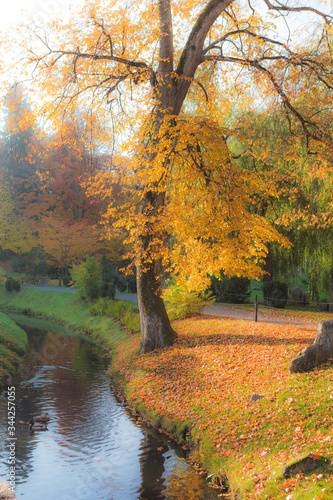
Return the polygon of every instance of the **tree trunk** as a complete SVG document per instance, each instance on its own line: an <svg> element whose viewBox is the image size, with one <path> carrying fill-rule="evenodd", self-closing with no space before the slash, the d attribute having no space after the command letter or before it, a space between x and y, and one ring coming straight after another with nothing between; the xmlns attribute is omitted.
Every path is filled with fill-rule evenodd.
<svg viewBox="0 0 333 500"><path fill-rule="evenodd" d="M185 46L176 71L177 77L174 72L173 45L172 12L170 0L158 0L160 37L159 44L159 58L158 76L154 94L158 97L158 103L155 113L155 128L153 140L158 147L160 127L167 114L175 115L179 114L197 68L202 61L202 50L205 39L210 28L219 15L231 4L233 0L211 0L198 18ZM154 238L154 228L147 224L146 233L139 239L142 255L150 258L143 258L138 267L137 276L138 300L140 313L142 338L141 349L145 352L171 345L177 336L176 332L172 329L161 294L161 286L159 268L159 263L154 259L152 250ZM164 207L165 199L165 193L161 192L160 186L156 185L149 188L143 197L141 211L149 218L154 219ZM170 128L174 122L170 119ZM149 159L153 163L154 157Z"/></svg>
<svg viewBox="0 0 333 500"><path fill-rule="evenodd" d="M150 225L149 218L155 218L159 212L164 207L165 199L164 193L157 193L149 189L145 194L141 206L141 210L147 217L147 222L148 226L144 234L139 236L138 245L142 256L150 255L149 259L142 258L137 267L137 288L141 327L142 338L140 347L143 352L149 352L157 348L162 348L171 345L177 336L176 332L172 329L170 321L168 317L162 295L162 287L160 275L160 260L153 257L154 239L159 237L158 233L154 232L154 225Z"/></svg>
<svg viewBox="0 0 333 500"><path fill-rule="evenodd" d="M263 275L263 281L266 282L272 281L273 267L273 258L271 250L271 246L269 242L267 244L268 252L265 259L264 268L265 273Z"/></svg>
<svg viewBox="0 0 333 500"><path fill-rule="evenodd" d="M146 264L142 270L142 266L138 266L137 273L137 281L138 299L140 315L142 339L140 346L143 352L149 352L157 348L161 348L166 347L172 344L177 336L176 332L173 330L165 308L164 302L160 294L161 286L160 280L156 272L154 264L150 264L148 268Z"/></svg>

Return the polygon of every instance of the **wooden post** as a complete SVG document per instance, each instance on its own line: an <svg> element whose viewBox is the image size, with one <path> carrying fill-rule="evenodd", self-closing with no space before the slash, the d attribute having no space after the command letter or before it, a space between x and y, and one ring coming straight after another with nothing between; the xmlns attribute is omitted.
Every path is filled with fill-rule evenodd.
<svg viewBox="0 0 333 500"><path fill-rule="evenodd" d="M258 305L257 294L255 297L255 322L259 321L258 320Z"/></svg>

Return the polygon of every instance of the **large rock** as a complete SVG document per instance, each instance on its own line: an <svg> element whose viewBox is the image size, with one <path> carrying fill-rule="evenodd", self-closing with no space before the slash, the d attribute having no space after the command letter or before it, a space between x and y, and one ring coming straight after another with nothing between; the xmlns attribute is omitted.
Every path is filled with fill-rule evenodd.
<svg viewBox="0 0 333 500"><path fill-rule="evenodd" d="M311 454L295 461L291 464L287 466L283 469L283 474L285 478L289 478L291 475L300 473L301 472L307 472L312 470L316 468L317 466L317 461L313 458Z"/></svg>
<svg viewBox="0 0 333 500"><path fill-rule="evenodd" d="M289 368L290 373L297 373L310 371L333 358L333 320L324 320L318 326L316 338L313 344L301 350L291 362Z"/></svg>
<svg viewBox="0 0 333 500"><path fill-rule="evenodd" d="M322 348L327 353L328 357L333 357L333 320L323 320L319 325L317 331L316 337L314 343Z"/></svg>
<svg viewBox="0 0 333 500"><path fill-rule="evenodd" d="M319 346L313 344L301 350L297 355L291 362L289 368L290 373L296 373L307 372L313 370L314 368L327 361L327 357L325 353Z"/></svg>

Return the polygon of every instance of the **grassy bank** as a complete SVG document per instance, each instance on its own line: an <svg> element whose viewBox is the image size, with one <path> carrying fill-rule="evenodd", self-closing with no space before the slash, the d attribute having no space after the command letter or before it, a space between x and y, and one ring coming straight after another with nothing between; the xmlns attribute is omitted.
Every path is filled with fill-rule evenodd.
<svg viewBox="0 0 333 500"><path fill-rule="evenodd" d="M180 336L172 347L144 355L138 354L140 335L126 334L109 318L91 316L88 311L71 293L22 290L18 295L9 295L0 291L0 306L21 309L30 308L31 312L65 323L72 328L87 332L108 344L113 353L113 363L109 374L125 394L129 404L154 425L161 427L189 448L192 460L210 473L213 480L225 474L229 480L232 498L247 499L326 500L333 498L333 398L332 365L326 365L309 374L288 375L288 366L291 359L301 348L313 342L316 329L297 326L279 325L203 317L190 319L173 323ZM311 453L316 462L316 468L308 472L292 474L288 479L283 473L283 468L299 458ZM252 394L260 394L263 398L249 404Z"/></svg>
<svg viewBox="0 0 333 500"><path fill-rule="evenodd" d="M0 287L0 308L15 311L23 311L27 314L31 314L47 318L53 321L58 322L77 331L91 335L98 341L108 344L112 347L118 341L120 342L127 337L126 333L122 331L118 322L109 317L97 317L90 314L87 306L78 299L75 293L61 292L45 292L41 290L27 289L22 289L19 293L14 292L8 293L4 290L4 287Z"/></svg>
<svg viewBox="0 0 333 500"><path fill-rule="evenodd" d="M27 346L27 337L24 331L19 328L9 317L2 313L0 313L0 387L4 387L6 383L6 380L9 374L13 374L15 373L20 361L20 356L24 353Z"/></svg>

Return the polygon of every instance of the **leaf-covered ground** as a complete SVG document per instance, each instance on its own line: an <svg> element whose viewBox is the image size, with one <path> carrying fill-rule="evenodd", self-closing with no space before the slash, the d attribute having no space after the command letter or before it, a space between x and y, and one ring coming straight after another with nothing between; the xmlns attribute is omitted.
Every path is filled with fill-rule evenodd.
<svg viewBox="0 0 333 500"><path fill-rule="evenodd" d="M333 498L333 468L331 464L333 457L333 389L332 366L326 365L311 373L291 376L288 372L289 362L299 350L313 342L317 329L294 326L202 317L174 323L180 337L173 347L146 355L128 356L129 352L135 353L138 346L138 338L130 339L126 345L122 344L113 366L128 383L127 394L130 402L135 405L153 421L159 415L160 423L173 434L185 438L189 446L195 445L191 458L216 475L226 470L233 491L239 490L243 498L329 499ZM281 469L293 459L311 453L318 458L318 466L314 471L284 479ZM253 393L265 397L249 405Z"/></svg>

